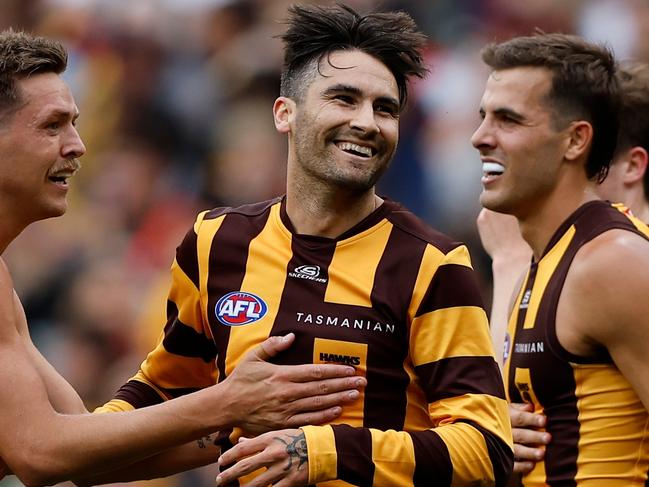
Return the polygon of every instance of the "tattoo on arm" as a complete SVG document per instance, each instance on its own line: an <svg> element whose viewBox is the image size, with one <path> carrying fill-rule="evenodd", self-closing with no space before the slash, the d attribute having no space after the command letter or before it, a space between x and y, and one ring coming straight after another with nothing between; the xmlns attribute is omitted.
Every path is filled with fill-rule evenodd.
<svg viewBox="0 0 649 487"><path fill-rule="evenodd" d="M298 471L308 460L307 445L304 433L300 431L300 434L293 436L288 435L293 439L288 442L279 437L273 438L286 446L286 451L289 456L288 463L284 470L287 471L291 469L294 461L298 464L297 467Z"/></svg>
<svg viewBox="0 0 649 487"><path fill-rule="evenodd" d="M210 443L214 445L216 444L216 440L215 439L213 440L211 435L207 435L197 440L198 447L201 449L204 449L208 447Z"/></svg>

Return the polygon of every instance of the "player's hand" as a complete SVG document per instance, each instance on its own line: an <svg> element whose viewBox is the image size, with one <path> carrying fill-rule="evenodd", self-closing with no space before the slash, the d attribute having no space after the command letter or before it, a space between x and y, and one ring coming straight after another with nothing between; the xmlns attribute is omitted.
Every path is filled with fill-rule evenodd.
<svg viewBox="0 0 649 487"><path fill-rule="evenodd" d="M295 338L292 333L284 337L271 337L247 354L224 383L228 384L235 411L228 411L234 415L233 424L254 435L275 429L281 429L301 426L307 424L319 424L333 420L342 412L342 405L355 401L359 396L358 389L366 385L366 379L356 375L355 369L349 366L330 364L284 365L274 365L266 361L289 347Z"/></svg>
<svg viewBox="0 0 649 487"><path fill-rule="evenodd" d="M271 485L275 487L299 487L308 485L308 465L307 444L303 431L296 429L290 429L279 431L272 431L253 439L241 439L238 444L221 456L218 461L219 468L228 468L216 477L216 487L227 486L230 482L266 466L265 471L251 481L242 485L246 487L263 487Z"/></svg>
<svg viewBox="0 0 649 487"><path fill-rule="evenodd" d="M534 467L536 463L544 458L545 450L545 445L549 444L551 440L551 434L538 430L546 426L546 416L533 412L533 405L526 403L512 403L509 407L510 419L512 424L512 428L514 444L514 472L526 474L531 471Z"/></svg>
<svg viewBox="0 0 649 487"><path fill-rule="evenodd" d="M522 238L516 218L510 215L499 213L483 208L480 212L477 218L477 226L479 234L483 247L492 260L503 259L512 260L517 263L520 262L522 266L526 265L531 257L532 252L528 244Z"/></svg>

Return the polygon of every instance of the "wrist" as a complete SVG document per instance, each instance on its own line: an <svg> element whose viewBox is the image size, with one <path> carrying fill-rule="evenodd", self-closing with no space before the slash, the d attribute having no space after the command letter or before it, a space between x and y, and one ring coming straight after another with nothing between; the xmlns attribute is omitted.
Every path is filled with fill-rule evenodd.
<svg viewBox="0 0 649 487"><path fill-rule="evenodd" d="M304 433L307 446L308 464L309 475L308 482L311 484L337 479L337 453L334 433L331 426L327 425L325 426L305 426L300 428Z"/></svg>

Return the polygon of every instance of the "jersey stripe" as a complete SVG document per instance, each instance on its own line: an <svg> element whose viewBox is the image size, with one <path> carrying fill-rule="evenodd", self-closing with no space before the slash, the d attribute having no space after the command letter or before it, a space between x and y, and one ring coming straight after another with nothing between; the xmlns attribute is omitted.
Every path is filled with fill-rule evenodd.
<svg viewBox="0 0 649 487"><path fill-rule="evenodd" d="M371 487L375 468L371 458L367 453L372 451L372 437L369 429L358 430L347 425L333 425L336 448L338 452L338 478L359 487Z"/></svg>
<svg viewBox="0 0 649 487"><path fill-rule="evenodd" d="M411 436L397 431L387 431L384 435L379 433L376 429L370 429L372 436L372 462L391 465L391 468L380 469L376 470L373 480L373 485L400 486L405 487L411 485L414 473L415 463L415 458L413 442Z"/></svg>
<svg viewBox="0 0 649 487"><path fill-rule="evenodd" d="M262 341L270 335L280 303L286 278L286 268L291 257L290 248L286 247L290 241L286 236L278 233L273 218L278 218L271 216L266 222L261 232L250 241L243 279L239 290L258 295L267 305L267 314L257 321L245 326L231 328L225 363L227 375L231 372L246 352ZM274 205L270 211L276 214L279 210L279 205Z"/></svg>
<svg viewBox="0 0 649 487"><path fill-rule="evenodd" d="M416 370L424 388L428 391L426 395L429 402L435 402L445 398L475 393L485 393L500 398L505 399L504 389L501 381L493 378L493 370L499 371L497 364L491 356L475 357L456 357L444 359L417 367Z"/></svg>
<svg viewBox="0 0 649 487"><path fill-rule="evenodd" d="M482 434L469 424L459 424L457 428L449 429L441 428L435 431L444 441L447 446L452 464L461 463L463 458L473 458L474 460L466 469L455 473L451 486L461 486L470 484L471 479L480 478L481 472L488 471L491 473L488 477L483 477L485 483L494 479L494 475L485 440Z"/></svg>
<svg viewBox="0 0 649 487"><path fill-rule="evenodd" d="M453 475L452 463L450 454L447 445L438 434L432 431L410 432L415 450L415 469L413 477L413 485L419 487L427 487L433 485L446 486L450 486L452 481Z"/></svg>
<svg viewBox="0 0 649 487"><path fill-rule="evenodd" d="M348 239L338 243L333 259L328 269L329 277L329 282L325 296L325 302L366 307L370 307L372 303L370 297L373 287L375 273L392 230L392 225L386 220L377 226ZM364 238L372 233L374 238Z"/></svg>
<svg viewBox="0 0 649 487"><path fill-rule="evenodd" d="M255 238L264 227L268 217L268 211L252 216L240 213L226 213L216 233L210 236L203 240L199 237L199 243L209 247L209 255L208 264L201 268L201 272L207 273L206 280L206 293L207 310L206 315L216 343L229 343L230 333L234 327L223 325L218 321L215 310L217 301L223 296L231 292L241 291L246 269L250 242ZM226 369L227 347L226 350L220 350L217 359L217 367L222 381L231 370ZM199 256L206 252L199 250Z"/></svg>

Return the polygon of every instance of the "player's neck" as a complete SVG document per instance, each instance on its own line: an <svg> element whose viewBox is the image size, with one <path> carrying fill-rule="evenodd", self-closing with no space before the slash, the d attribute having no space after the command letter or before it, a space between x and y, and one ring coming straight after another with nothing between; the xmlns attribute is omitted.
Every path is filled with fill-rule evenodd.
<svg viewBox="0 0 649 487"><path fill-rule="evenodd" d="M297 234L336 238L360 222L374 211L384 201L374 194L373 189L365 194L356 196L337 193L322 193L318 194L310 193L296 189L287 188L286 207L287 214Z"/></svg>
<svg viewBox="0 0 649 487"><path fill-rule="evenodd" d="M532 249L535 262L539 261L552 237L560 226L574 211L587 202L599 199L588 185L573 191L557 191L536 205L533 211L523 215L517 215L522 236Z"/></svg>
<svg viewBox="0 0 649 487"><path fill-rule="evenodd" d="M22 231L26 228L27 224L23 224L10 216L17 214L14 212L2 212L2 214L7 216L3 220L2 225L0 225L0 255L3 254L6 249L13 240L19 236Z"/></svg>
<svg viewBox="0 0 649 487"><path fill-rule="evenodd" d="M649 201L642 198L641 204L637 205L636 209L632 209L633 214L639 219L645 223L649 224Z"/></svg>

